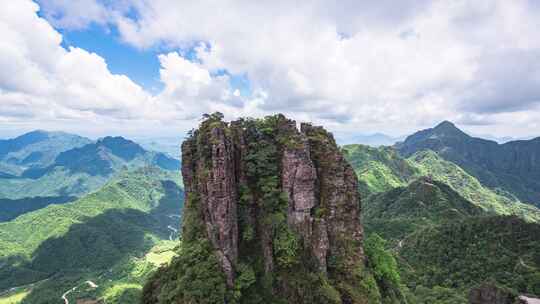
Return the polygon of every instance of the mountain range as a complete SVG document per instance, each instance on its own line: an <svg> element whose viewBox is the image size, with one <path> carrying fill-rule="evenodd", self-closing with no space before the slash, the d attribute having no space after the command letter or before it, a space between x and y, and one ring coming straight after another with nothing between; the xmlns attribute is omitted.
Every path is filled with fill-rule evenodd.
<svg viewBox="0 0 540 304"><path fill-rule="evenodd" d="M81 147L92 142L90 139L76 135L62 132L49 132L40 130L36 130L11 139L0 140L0 174L6 177L12 176L14 177L20 175L25 169L36 167L45 167L52 164L57 156L63 152L75 148Z"/></svg>
<svg viewBox="0 0 540 304"><path fill-rule="evenodd" d="M403 156L408 157L419 151L426 150L432 150L444 159L455 163L488 187L514 195L522 201L540 206L540 137L529 140L523 140L513 141L502 144L479 138L471 137L456 127L453 123L445 121L433 128L420 131L407 137L404 142L395 146Z"/></svg>
<svg viewBox="0 0 540 304"><path fill-rule="evenodd" d="M344 134L339 134L336 139L337 139L338 143L343 144L361 144L370 146L374 147L385 146L389 146L393 145L398 142L404 140L405 137L401 136L396 137L392 136L382 133L378 133L364 134L356 133L350 134L346 133Z"/></svg>
<svg viewBox="0 0 540 304"><path fill-rule="evenodd" d="M0 175L0 210L5 210L0 220L13 217L22 213L40 208L52 203L65 203L100 188L112 177L124 170L149 166L155 166L167 171L178 171L180 165L179 161L163 153L146 150L136 143L121 137L104 137L95 142L80 136L59 132L34 131L10 140L3 140L0 145L3 156L0 161L0 168L4 169Z"/></svg>
<svg viewBox="0 0 540 304"><path fill-rule="evenodd" d="M535 145L538 139L511 142L501 145L494 142L472 137L468 135L449 122L444 122L433 128L417 132L401 143L391 146L375 148L362 145L348 145L343 147L346 157L353 166L359 180L359 191L363 193L362 206L362 219L367 235L380 235L388 241L387 248L392 250L398 263L403 282L408 286L408 300L413 303L468 303L468 291L477 286L489 286L513 299L509 303L516 301L519 293L540 294L540 260L538 255L540 243L540 210L530 202L537 202L521 194L522 187L514 187L507 181L520 178L534 184L535 161L540 149ZM499 183L486 183L485 176L491 177ZM514 155L516 161L512 165L508 160L509 155ZM520 169L529 174L518 174Z"/></svg>
<svg viewBox="0 0 540 304"><path fill-rule="evenodd" d="M176 249L180 219L183 215L183 184L180 178L180 161L170 156L180 144L149 140L141 144L121 137L105 137L94 141L80 136L61 132L34 131L12 139L0 140L0 303L53 303L62 301L64 293L69 303L139 303L145 293L142 288L149 279L168 293L186 295L163 283L186 269L183 263L200 262L200 255L172 258L187 249ZM486 285L505 292L516 302L519 294L540 296L540 242L539 175L540 139L512 141L502 144L468 135L447 120L434 127L414 133L401 142L378 145L350 144L339 148L356 176L361 205L361 222L364 227L364 247L369 275L375 279L373 287L365 286L350 295L361 298L365 296L384 303L468 303L468 292ZM239 141L238 126L233 127L235 146L254 152L238 158L237 166L244 166L250 191L243 187L237 188L240 195L242 260L240 291L244 294L242 302L257 301L258 287L266 284L257 260L250 255L258 249L247 246L259 240L260 229L250 230L251 225L279 224L284 219L280 195L261 196L273 187L282 187L280 176L276 181L270 175L302 162L301 138L280 124L278 118L239 121L254 132L245 134L245 142ZM305 140L312 144L310 154L318 169L319 179L327 170L339 178L342 165L331 135L314 127ZM351 293L336 284L332 277L316 279L310 269L294 268L309 274L306 278L288 272L284 263L275 276L296 284L287 292L308 290L303 284L314 284L321 298L340 304L335 291ZM264 209L273 216L249 221L250 200L276 197L276 208ZM292 234L279 230L276 241L280 248L279 263L298 260L288 251ZM306 195L305 180L298 175L293 186L291 199L296 200ZM203 135L197 144L201 159L229 147L226 140L218 150L206 150ZM320 184L319 195L336 195L333 182ZM327 215L325 208L315 208L311 215L316 222ZM276 153L284 153L291 159L274 168ZM156 152L147 148L160 146L169 149L170 153ZM200 169L195 178L206 179L209 171ZM205 249L193 245L192 239L187 248L194 252ZM170 263L171 267L156 273L157 266ZM213 122L203 132L208 132L222 123ZM294 293L295 299L305 299L305 294ZM195 220L190 210L187 221ZM216 116L208 116L210 120L221 120ZM323 154L330 147L333 154ZM210 277L207 284L218 281Z"/></svg>

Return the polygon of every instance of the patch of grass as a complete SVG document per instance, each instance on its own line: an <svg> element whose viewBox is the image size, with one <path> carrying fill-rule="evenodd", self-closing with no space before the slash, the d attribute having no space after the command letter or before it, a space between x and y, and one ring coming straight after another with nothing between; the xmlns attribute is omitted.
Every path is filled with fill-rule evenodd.
<svg viewBox="0 0 540 304"><path fill-rule="evenodd" d="M9 293L0 297L0 304L19 304L30 292L29 290L25 289L21 289L14 292Z"/></svg>
<svg viewBox="0 0 540 304"><path fill-rule="evenodd" d="M157 266L162 266L162 265L170 263L172 259L176 256L176 251L174 250L180 243L173 241L164 241L157 245L150 250L145 256L145 260Z"/></svg>

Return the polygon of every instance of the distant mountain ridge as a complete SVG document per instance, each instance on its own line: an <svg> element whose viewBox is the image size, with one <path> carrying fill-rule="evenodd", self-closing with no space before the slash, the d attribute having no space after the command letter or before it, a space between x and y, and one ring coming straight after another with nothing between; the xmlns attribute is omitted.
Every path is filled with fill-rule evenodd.
<svg viewBox="0 0 540 304"><path fill-rule="evenodd" d="M529 140L520 140L499 144L493 141L472 137L459 129L452 122L444 121L435 127L417 132L410 136L403 142L395 146L403 156L408 157L419 151L426 150L433 150L446 160L453 162L478 179L487 186L494 189L500 189L509 192L518 197L522 201L540 206L540 137Z"/></svg>
<svg viewBox="0 0 540 304"><path fill-rule="evenodd" d="M355 134L351 136L347 136L340 141L348 144L352 143L368 145L373 147L386 146L392 146L397 142L405 138L401 136L396 137L392 136L382 133L376 132L378 133L366 134Z"/></svg>
<svg viewBox="0 0 540 304"><path fill-rule="evenodd" d="M81 136L63 132L52 132L40 130L36 130L11 139L4 139L0 140L0 172L4 175L18 175L25 169L35 167L44 167L51 164L60 153L75 148L81 147L92 142L92 140Z"/></svg>
<svg viewBox="0 0 540 304"><path fill-rule="evenodd" d="M53 170L56 167L63 167L74 173L81 172L94 176L96 175L107 176L111 174L122 166L129 166L131 163L144 162L150 165L156 165L167 170L179 170L179 163L161 153L148 151L142 148L139 144L121 137L104 137L96 142L92 143L60 153L53 164L49 167L35 170L31 169L24 172L22 176L30 178L38 178ZM168 159L171 163L166 163Z"/></svg>
<svg viewBox="0 0 540 304"><path fill-rule="evenodd" d="M435 128L418 132L408 138L404 148L402 143L393 147L381 147L375 148L363 145L348 145L341 148L358 176L362 201L362 219L368 239L375 238L379 235L388 240L387 247L396 255L402 280L411 292L408 297L409 303L439 303L444 304L467 303L466 296L471 288L487 281L511 289L515 299L520 294L540 295L540 262L538 232L540 225L540 209L532 205L522 203L515 193L502 187L489 187L464 167L447 156L461 156L452 149L460 144L478 146L489 145L486 150L523 145L532 149L532 158L538 149L534 147L535 141L517 141L504 145L468 136L448 121ZM399 153L396 147L401 148L408 153Z"/></svg>
<svg viewBox="0 0 540 304"><path fill-rule="evenodd" d="M56 150L56 157L52 161L29 167L19 166L19 174L3 173L0 177L0 198L17 199L28 197L36 197L79 196L99 188L117 173L125 169L154 166L171 171L178 171L180 167L180 161L159 152L147 151L138 144L122 137L105 137L94 142L90 142L83 145L79 144L73 148L62 151ZM30 138L39 137L39 133L34 133ZM76 138L75 135L68 135L72 138ZM17 146L11 143L10 147ZM26 134L23 138L29 138Z"/></svg>

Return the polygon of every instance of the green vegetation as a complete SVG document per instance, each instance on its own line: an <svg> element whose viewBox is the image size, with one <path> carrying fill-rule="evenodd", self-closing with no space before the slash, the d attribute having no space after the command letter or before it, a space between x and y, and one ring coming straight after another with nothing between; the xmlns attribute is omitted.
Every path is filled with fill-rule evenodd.
<svg viewBox="0 0 540 304"><path fill-rule="evenodd" d="M405 280L411 289L422 292L422 288L441 288L451 289L465 295L468 289L485 281L493 281L521 293L540 294L540 225L533 223L528 223L516 217L497 217L471 218L462 221L450 222L439 226L418 231L407 238L399 254Z"/></svg>
<svg viewBox="0 0 540 304"><path fill-rule="evenodd" d="M43 208L51 204L62 204L70 202L76 199L76 197L62 196L60 197L35 197L19 199L15 200L5 199L0 199L0 222L8 221L13 219L22 214L35 210Z"/></svg>
<svg viewBox="0 0 540 304"><path fill-rule="evenodd" d="M17 304L22 302L25 297L29 294L29 291L25 289L19 289L16 291L7 293L7 294L0 296L0 304Z"/></svg>
<svg viewBox="0 0 540 304"><path fill-rule="evenodd" d="M426 178L421 178L404 187L399 187L386 192L372 195L364 205L362 216L364 225L367 232L377 232L386 239L391 240L395 243L421 228L430 227L449 221L453 221L469 217L483 215L485 211L471 202L462 197L446 184Z"/></svg>
<svg viewBox="0 0 540 304"><path fill-rule="evenodd" d="M360 190L364 197L370 194L387 191L396 187L407 185L411 179L420 175L420 170L406 159L400 157L396 150L391 147L382 147L376 148L368 146L354 144L356 145L347 145L343 147L344 154L349 162L353 167L358 177L360 184Z"/></svg>
<svg viewBox="0 0 540 304"><path fill-rule="evenodd" d="M400 157L392 147L373 148L359 145L345 146L346 156L353 165L363 188L362 217L365 230L369 236L365 245L366 251L376 262L386 255L372 252L373 232L390 241L383 246L384 241L378 240L379 248L391 249L397 259L402 281L408 287L400 289L409 303L467 303L466 296L470 288L486 281L491 281L521 293L539 294L538 281L540 243L539 232L540 211L536 207L522 203L514 196L499 189L494 190L483 185L473 176L454 163L444 159L438 153L428 150L418 151L406 159ZM386 271L380 270L375 272L376 278ZM506 215L515 217L503 217L494 215Z"/></svg>
<svg viewBox="0 0 540 304"><path fill-rule="evenodd" d="M386 241L374 232L364 241L364 249L374 275L374 277L380 287L383 299L383 303L402 303L407 301L404 298L403 291L404 287L402 285L397 263L391 252L387 251L386 246Z"/></svg>
<svg viewBox="0 0 540 304"><path fill-rule="evenodd" d="M484 186L474 177L470 175L457 165L449 161L445 160L436 153L429 150L414 153L408 160L415 164L419 168L422 175L428 175L435 179L445 183L450 186L462 196L467 199L486 210L501 215L516 215L530 221L540 221L540 210L537 208L528 204L521 203L518 199L508 193L492 190Z"/></svg>
<svg viewBox="0 0 540 304"><path fill-rule="evenodd" d="M7 177L0 177L0 197L13 200L31 197L81 196L98 189L123 170L131 170L147 166L156 166L166 170L179 171L179 161L171 158L162 153L147 151L137 144L133 142L120 137L106 137L95 142L61 152L55 157L54 161L46 166L35 166L24 169L19 175Z"/></svg>
<svg viewBox="0 0 540 304"><path fill-rule="evenodd" d="M484 186L475 178L453 163L445 160L433 151L427 150L418 152L405 159L400 156L393 147L382 147L376 148L360 145L349 145L344 147L345 155L354 168L359 180L365 208L369 208L371 201L377 199L376 194L399 187L403 187L423 176L427 176L433 180L447 184L462 197L489 212L502 215L517 215L529 221L540 221L540 209L530 205L522 203L515 197L506 193L493 190ZM375 194L374 198L369 197L370 194Z"/></svg>
<svg viewBox="0 0 540 304"><path fill-rule="evenodd" d="M23 285L46 279L32 288L22 303L51 303L60 301L60 296L66 291L77 286L77 290L69 294L68 298L73 301L77 298L106 298L108 303L126 303L122 300L139 298L142 285L150 273L156 269L156 258L161 263L172 257L173 245L163 240L168 238L170 233L166 225L178 225L178 219L169 217L172 214L178 214L182 200L182 192L178 186L179 175L156 168L148 167L124 172L99 190L71 203L60 205L51 205L39 210L22 215L13 220L0 224L0 289ZM88 280L94 282L100 287L94 289L84 283Z"/></svg>

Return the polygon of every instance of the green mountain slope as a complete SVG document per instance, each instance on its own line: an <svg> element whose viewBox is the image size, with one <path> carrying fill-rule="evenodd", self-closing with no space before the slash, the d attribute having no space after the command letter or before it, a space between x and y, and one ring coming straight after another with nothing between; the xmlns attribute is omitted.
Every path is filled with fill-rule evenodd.
<svg viewBox="0 0 540 304"><path fill-rule="evenodd" d="M91 140L80 136L62 132L51 132L36 130L12 139L0 140L0 172L12 175L18 175L28 168L37 167L45 167L53 163L56 157L63 152L75 148L81 147L92 142Z"/></svg>
<svg viewBox="0 0 540 304"><path fill-rule="evenodd" d="M497 217L467 218L462 221L448 222L440 226L421 230L407 238L403 243L399 253L401 267L405 280L412 289L417 289L421 286L432 288L436 286L453 289L465 294L469 288L485 281L494 281L498 284L511 288L519 292L540 295L540 225L533 223L528 223L517 217Z"/></svg>
<svg viewBox="0 0 540 304"><path fill-rule="evenodd" d="M347 157L353 165L358 176L371 194L363 197L362 203L363 209L362 219L367 236L377 234L390 241L386 247L393 250L399 265L402 281L407 284L409 291L408 298L411 303L466 303L468 289L489 280L519 292L537 294L540 280L538 273L540 243L538 230L539 225L534 223L540 221L540 212L535 206L521 203L519 199L507 192L490 189L453 162L446 160L438 153L428 150L418 151L406 159L399 156L393 148L384 147L376 149L358 145L344 147ZM518 215L519 217L503 217L498 215ZM385 168L384 174L380 174L380 168ZM402 167L408 168L403 172Z"/></svg>
<svg viewBox="0 0 540 304"><path fill-rule="evenodd" d="M473 216L479 216L485 214L484 210L462 197L450 187L442 182L423 177L416 180L405 187L400 187L370 196L368 202L364 204L362 215L364 225L367 233L375 232L386 239L397 241L420 229L435 226L448 221L454 221Z"/></svg>
<svg viewBox="0 0 540 304"><path fill-rule="evenodd" d="M396 187L407 185L413 178L418 176L422 173L416 166L400 156L395 149L388 147L382 147L376 148L364 145L353 144L355 145L347 145L342 148L345 156L354 169L358 177L360 186L360 192L366 196L369 194L386 191Z"/></svg>
<svg viewBox="0 0 540 304"><path fill-rule="evenodd" d="M22 214L48 206L52 203L56 204L60 204L67 203L76 199L76 197L64 196L60 196L56 197L36 197L19 199L15 200L5 199L0 199L0 222L8 221L13 219Z"/></svg>
<svg viewBox="0 0 540 304"><path fill-rule="evenodd" d="M493 189L501 189L518 197L521 201L538 205L540 201L540 152L540 137L530 140L513 141L500 145L493 141L472 137L463 132L450 122L445 121L433 128L420 131L408 137L404 142L396 145L401 154L408 157L416 152L429 149L438 153L441 157L458 165L468 173L474 176L485 185Z"/></svg>
<svg viewBox="0 0 540 304"><path fill-rule="evenodd" d="M527 220L540 222L540 210L532 205L522 203L514 196L506 192L493 190L484 186L474 177L469 174L459 166L449 161L445 160L436 153L429 150L419 151L407 159L419 168L422 174L431 176L433 179L441 181L447 184L457 191L461 196L488 211L503 215L517 215Z"/></svg>
<svg viewBox="0 0 540 304"><path fill-rule="evenodd" d="M99 190L71 203L60 205L51 205L39 210L25 214L11 221L0 224L0 290L22 285L38 282L25 299L24 303L53 303L61 301L60 296L74 286L81 286L80 291L69 296L74 297L120 297L124 292L137 293L145 278L156 266L148 256L150 250L170 237L174 237L169 226L178 228L178 216L182 206L183 197L179 182L179 173L172 173L156 168L144 168L133 171L127 171L108 183ZM94 282L100 287L83 292L86 279ZM160 254L159 247L154 254L153 259ZM123 303L109 301L106 303Z"/></svg>
<svg viewBox="0 0 540 304"><path fill-rule="evenodd" d="M406 159L400 156L394 148L390 147L373 148L361 145L350 145L344 147L346 157L354 168L360 182L361 191L364 195L364 206L369 206L371 200L368 194L380 193L398 187L403 187L422 176L428 176L433 180L442 182L448 185L462 197L489 212L504 215L518 215L528 220L535 221L540 221L540 210L533 206L521 203L518 199L506 192L492 190L482 185L479 181L457 165L449 161L444 160L440 155L430 150L420 151Z"/></svg>

